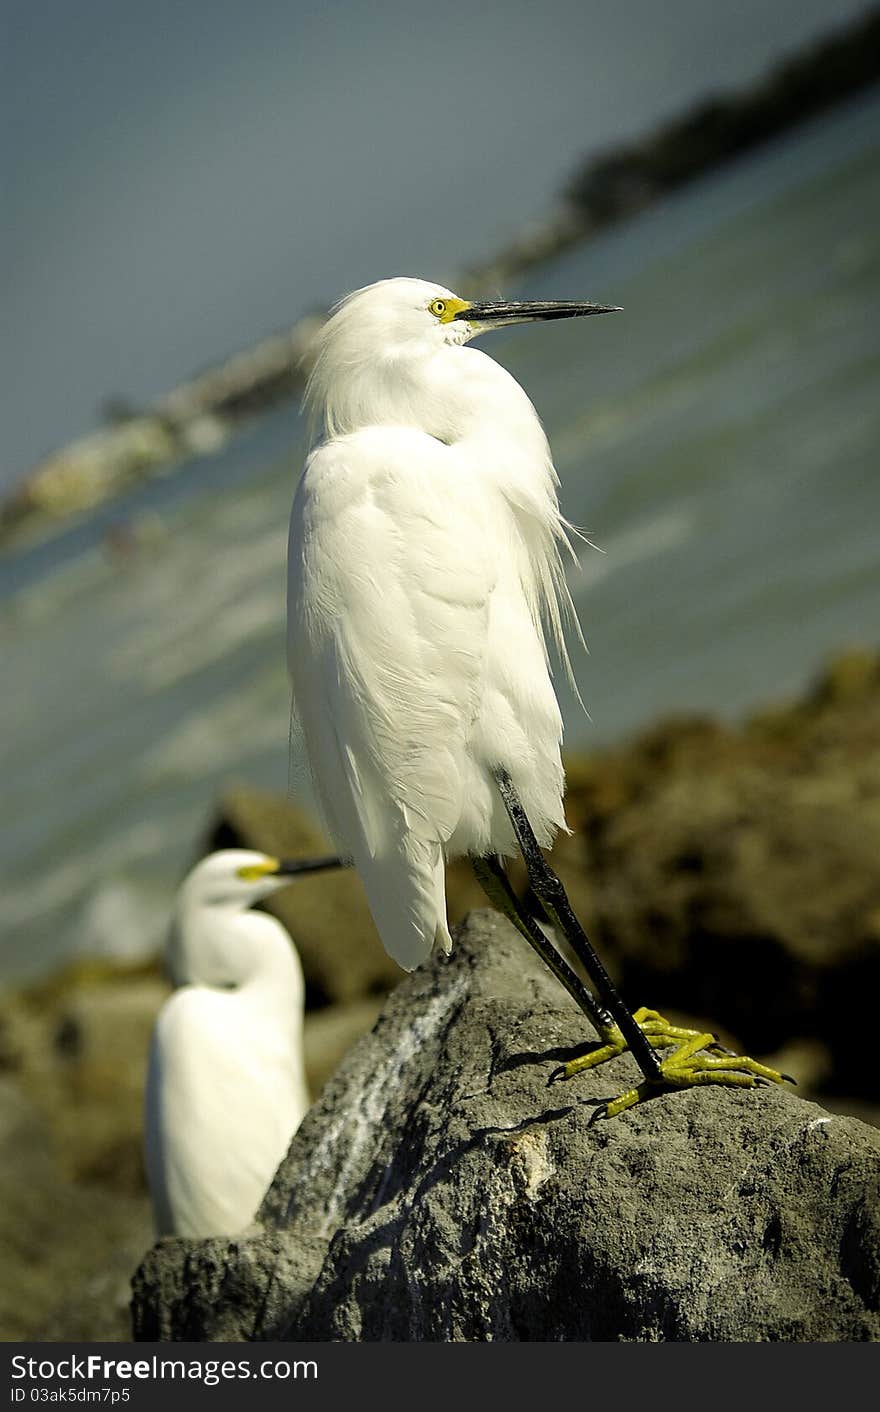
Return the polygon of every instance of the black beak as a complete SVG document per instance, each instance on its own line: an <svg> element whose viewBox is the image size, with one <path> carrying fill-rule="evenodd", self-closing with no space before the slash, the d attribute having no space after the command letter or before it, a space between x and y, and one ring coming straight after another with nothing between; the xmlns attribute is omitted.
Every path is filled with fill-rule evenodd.
<svg viewBox="0 0 880 1412"><path fill-rule="evenodd" d="M293 876L345 867L349 865L347 861L335 856L327 856L318 858L291 859L281 860L275 876Z"/></svg>
<svg viewBox="0 0 880 1412"><path fill-rule="evenodd" d="M550 301L546 302L533 301L472 303L457 313L454 318L480 324L493 325L504 325L527 321L542 321L568 318L622 311L620 307L587 302Z"/></svg>

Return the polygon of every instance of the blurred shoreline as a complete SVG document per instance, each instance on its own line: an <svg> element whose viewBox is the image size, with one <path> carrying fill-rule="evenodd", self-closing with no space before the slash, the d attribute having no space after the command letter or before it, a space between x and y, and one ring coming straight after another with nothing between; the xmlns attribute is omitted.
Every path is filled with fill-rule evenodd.
<svg viewBox="0 0 880 1412"><path fill-rule="evenodd" d="M462 273L459 285L466 293L501 286L648 207L667 194L766 143L880 81L880 11L872 9L853 23L837 30L778 65L752 85L735 92L712 95L640 140L596 154L575 174L557 208L496 255ZM152 407L142 410L115 402L105 406L105 425L57 450L26 473L0 503L0 547L37 541L74 516L85 514L137 483L168 474L191 459L218 451L243 426L278 404L300 396L306 374L306 353L325 313L313 311L289 327L178 386Z"/></svg>

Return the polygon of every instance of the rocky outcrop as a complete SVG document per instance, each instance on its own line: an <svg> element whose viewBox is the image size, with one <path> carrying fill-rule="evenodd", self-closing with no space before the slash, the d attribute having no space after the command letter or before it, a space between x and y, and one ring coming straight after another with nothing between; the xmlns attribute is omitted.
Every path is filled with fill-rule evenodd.
<svg viewBox="0 0 880 1412"><path fill-rule="evenodd" d="M664 723L624 746L570 767L567 812L576 833L560 842L553 858L570 887L588 930L635 1001L671 1007L724 1026L744 1047L764 1051L808 1037L826 1046L827 1088L877 1101L875 1038L880 971L880 660L873 652L852 652L834 661L802 702L762 712L737 729L707 719Z"/></svg>
<svg viewBox="0 0 880 1412"><path fill-rule="evenodd" d="M296 1136L251 1231L233 1241L164 1241L149 1254L135 1278L133 1310L138 1339L514 1341L861 1341L880 1337L880 1134L852 1118L837 1118L777 1087L748 1091L711 1088L665 1094L608 1122L590 1123L595 1101L630 1085L636 1073L628 1055L564 1085L547 1086L551 1071L589 1032L582 1017L508 924L489 912L470 917L449 960L437 956L393 992L374 1031L355 1046Z"/></svg>

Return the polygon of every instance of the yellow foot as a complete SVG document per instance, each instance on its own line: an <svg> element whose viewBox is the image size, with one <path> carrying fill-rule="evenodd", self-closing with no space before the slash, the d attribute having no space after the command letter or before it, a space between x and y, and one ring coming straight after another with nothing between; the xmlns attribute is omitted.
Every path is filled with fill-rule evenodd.
<svg viewBox="0 0 880 1412"><path fill-rule="evenodd" d="M682 1043L700 1036L703 1043L698 1048L709 1047L716 1053L726 1053L713 1035L705 1034L692 1029L673 1025L655 1010L641 1007L632 1015L653 1047L658 1049L679 1047ZM627 1042L616 1025L606 1030L602 1036L605 1042L561 1066L552 1073L551 1082L570 1079L578 1073L597 1066L618 1056L626 1050Z"/></svg>
<svg viewBox="0 0 880 1412"><path fill-rule="evenodd" d="M642 1008L635 1012L634 1017L655 1049L672 1048L674 1052L661 1062L662 1080L648 1080L599 1106L593 1118L613 1117L640 1102L665 1090L711 1084L751 1088L760 1085L794 1080L750 1058L736 1055L721 1046L714 1035L672 1025L656 1011ZM623 1036L616 1028L605 1036L606 1042L588 1053L570 1061L551 1074L551 1081L566 1080L621 1054L627 1047Z"/></svg>

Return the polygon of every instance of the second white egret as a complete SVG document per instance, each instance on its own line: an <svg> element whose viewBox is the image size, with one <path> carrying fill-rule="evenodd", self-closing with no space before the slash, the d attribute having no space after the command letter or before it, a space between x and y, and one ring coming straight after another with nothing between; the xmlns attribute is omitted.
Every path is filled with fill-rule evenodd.
<svg viewBox="0 0 880 1412"><path fill-rule="evenodd" d="M308 1106L303 1051L304 980L298 954L283 926L273 917L248 910L299 874L338 865L337 859L300 860L289 864L250 850L222 850L202 859L188 875L178 893L167 956L171 977L177 987L158 1016L151 1047L145 1107L146 1162L157 1233L194 1237L235 1234L251 1222Z"/></svg>
<svg viewBox="0 0 880 1412"><path fill-rule="evenodd" d="M576 624L561 557L569 546L550 449L536 410L507 370L467 343L499 325L612 313L614 306L580 302L470 302L423 280L396 278L360 289L336 306L321 334L306 396L319 435L294 498L289 543L289 663L312 772L336 845L355 862L382 942L403 968L413 969L437 942L449 949L444 866L447 859L468 853L488 896L504 909L597 1028L601 1044L563 1068L565 1078L629 1047L645 1081L601 1109L610 1116L660 1088L715 1082L746 1086L780 1077L754 1061L722 1053L710 1036L675 1028L652 1011L629 1011L575 917L564 890L540 852L564 826L561 716L548 667L551 646L571 672L562 630L566 617ZM534 894L574 949L595 989L592 995L513 894L501 861L520 847Z"/></svg>

